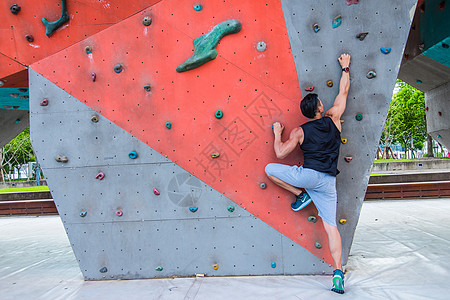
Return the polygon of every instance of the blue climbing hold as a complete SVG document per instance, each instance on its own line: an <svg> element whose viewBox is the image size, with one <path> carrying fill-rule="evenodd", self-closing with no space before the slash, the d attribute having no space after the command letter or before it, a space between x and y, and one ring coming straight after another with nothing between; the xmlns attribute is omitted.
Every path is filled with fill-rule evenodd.
<svg viewBox="0 0 450 300"><path fill-rule="evenodd" d="M198 207L189 207L189 210L194 213L198 210Z"/></svg>
<svg viewBox="0 0 450 300"><path fill-rule="evenodd" d="M128 156L132 159L136 159L138 156L137 152L133 151L129 153Z"/></svg>
<svg viewBox="0 0 450 300"><path fill-rule="evenodd" d="M320 26L316 23L314 24L312 25L314 26L312 26L315 33L318 33L316 32L320 31Z"/></svg>
<svg viewBox="0 0 450 300"><path fill-rule="evenodd" d="M423 82L421 80L417 80L416 83L421 84Z"/></svg>
<svg viewBox="0 0 450 300"><path fill-rule="evenodd" d="M389 54L391 52L391 48L387 48L381 47L380 50L383 54Z"/></svg>
<svg viewBox="0 0 450 300"><path fill-rule="evenodd" d="M276 268L276 262L271 262L271 266L272 268Z"/></svg>
<svg viewBox="0 0 450 300"><path fill-rule="evenodd" d="M172 127L172 123L168 121L168 122L165 123L165 126L169 129L173 128Z"/></svg>
<svg viewBox="0 0 450 300"><path fill-rule="evenodd" d="M203 7L202 6L201 4L197 4L193 6L194 10L197 11L201 11Z"/></svg>
<svg viewBox="0 0 450 300"><path fill-rule="evenodd" d="M340 26L342 22L342 17L343 16L339 15L337 16L333 19L332 26L334 28L336 28Z"/></svg>
<svg viewBox="0 0 450 300"><path fill-rule="evenodd" d="M81 211L79 215L81 216L79 217L85 217L87 215L87 211L83 211L82 212Z"/></svg>

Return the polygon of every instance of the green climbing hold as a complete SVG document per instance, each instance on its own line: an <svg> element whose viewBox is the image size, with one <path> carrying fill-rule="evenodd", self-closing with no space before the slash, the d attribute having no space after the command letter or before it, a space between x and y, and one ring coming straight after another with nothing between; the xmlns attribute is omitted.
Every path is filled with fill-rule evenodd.
<svg viewBox="0 0 450 300"><path fill-rule="evenodd" d="M363 115L361 113L357 113L359 114L356 114L355 118L357 121L361 121L363 119Z"/></svg>
<svg viewBox="0 0 450 300"><path fill-rule="evenodd" d="M223 116L223 112L221 110L217 110L215 113L215 117L218 119L221 119Z"/></svg>
<svg viewBox="0 0 450 300"><path fill-rule="evenodd" d="M53 22L49 22L46 18L42 18L42 21L46 28L46 35L49 37L60 27L65 23L69 21L69 15L67 9L66 0L61 0L62 12L61 16L58 20Z"/></svg>
<svg viewBox="0 0 450 300"><path fill-rule="evenodd" d="M343 16L339 15L337 16L333 19L332 26L334 28L336 28L340 26L342 22L342 17Z"/></svg>
<svg viewBox="0 0 450 300"><path fill-rule="evenodd" d="M235 208L233 205L229 205L227 209L229 212L234 212Z"/></svg>
<svg viewBox="0 0 450 300"><path fill-rule="evenodd" d="M197 38L193 41L194 47L194 51L193 55L184 62L177 67L176 70L178 72L182 72L194 69L216 58L218 54L216 48L220 40L226 35L239 32L241 29L241 23L237 20L232 19L220 23L215 26L211 31Z"/></svg>
<svg viewBox="0 0 450 300"><path fill-rule="evenodd" d="M321 249L322 247L322 246L318 241L317 243L316 241L315 246L317 249Z"/></svg>
<svg viewBox="0 0 450 300"><path fill-rule="evenodd" d="M316 223L317 219L315 216L309 216L308 219L309 222Z"/></svg>
<svg viewBox="0 0 450 300"><path fill-rule="evenodd" d="M193 9L196 11L201 11L203 7L202 6L201 4L197 4L193 6Z"/></svg>
<svg viewBox="0 0 450 300"><path fill-rule="evenodd" d="M368 79L372 79L376 77L377 75L375 71L373 70L372 70L368 72L366 76Z"/></svg>
<svg viewBox="0 0 450 300"><path fill-rule="evenodd" d="M166 122L165 125L168 129L171 129L172 127L172 123L170 122Z"/></svg>
<svg viewBox="0 0 450 300"><path fill-rule="evenodd" d="M154 269L157 271L163 271L163 267L162 266L158 266Z"/></svg>

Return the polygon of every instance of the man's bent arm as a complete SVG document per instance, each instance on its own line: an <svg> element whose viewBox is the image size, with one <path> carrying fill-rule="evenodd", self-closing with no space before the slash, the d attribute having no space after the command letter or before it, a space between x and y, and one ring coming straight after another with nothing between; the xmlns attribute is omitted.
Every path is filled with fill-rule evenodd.
<svg viewBox="0 0 450 300"><path fill-rule="evenodd" d="M296 147L299 143L303 135L303 131L300 127L293 129L290 134L290 138L285 142L283 143L281 140L281 132L275 132L274 148L277 158L282 159L289 155Z"/></svg>

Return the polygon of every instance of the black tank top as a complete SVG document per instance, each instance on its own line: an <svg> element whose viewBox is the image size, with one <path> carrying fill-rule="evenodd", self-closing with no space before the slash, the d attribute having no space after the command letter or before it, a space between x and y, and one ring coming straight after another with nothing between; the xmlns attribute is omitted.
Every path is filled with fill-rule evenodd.
<svg viewBox="0 0 450 300"><path fill-rule="evenodd" d="M303 167L313 169L317 171L326 173L335 176L340 172L337 169L337 165L341 140L339 131L333 121L330 117L322 117L321 119L313 120L301 125L304 133L304 137L303 142L300 147L304 154L304 162Z"/></svg>

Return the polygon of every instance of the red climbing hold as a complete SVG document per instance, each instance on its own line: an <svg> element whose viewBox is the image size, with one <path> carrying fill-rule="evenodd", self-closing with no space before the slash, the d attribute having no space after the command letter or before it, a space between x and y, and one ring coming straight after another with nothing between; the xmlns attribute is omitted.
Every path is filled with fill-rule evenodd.
<svg viewBox="0 0 450 300"><path fill-rule="evenodd" d="M155 188L154 187L153 192L155 195L160 195L160 192Z"/></svg>
<svg viewBox="0 0 450 300"><path fill-rule="evenodd" d="M440 116L442 116L442 112L439 111L438 114Z"/></svg>
<svg viewBox="0 0 450 300"><path fill-rule="evenodd" d="M428 105L426 108L425 106L425 110L428 111L429 110Z"/></svg>
<svg viewBox="0 0 450 300"><path fill-rule="evenodd" d="M358 4L359 2L359 0L346 0L347 4L347 5Z"/></svg>
<svg viewBox="0 0 450 300"><path fill-rule="evenodd" d="M305 90L309 92L312 92L314 90L314 86L308 86L310 87L306 87Z"/></svg>
<svg viewBox="0 0 450 300"><path fill-rule="evenodd" d="M348 156L346 158L345 156L345 161L348 162L350 162L352 159L352 157Z"/></svg>
<svg viewBox="0 0 450 300"><path fill-rule="evenodd" d="M103 180L105 176L106 175L102 172L101 172L97 174L96 179Z"/></svg>
<svg viewBox="0 0 450 300"><path fill-rule="evenodd" d="M47 99L46 99L42 100L42 102L40 104L40 106L47 106L49 104L49 100Z"/></svg>

